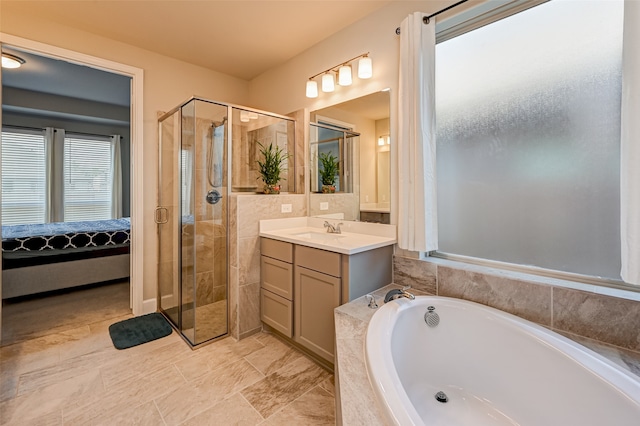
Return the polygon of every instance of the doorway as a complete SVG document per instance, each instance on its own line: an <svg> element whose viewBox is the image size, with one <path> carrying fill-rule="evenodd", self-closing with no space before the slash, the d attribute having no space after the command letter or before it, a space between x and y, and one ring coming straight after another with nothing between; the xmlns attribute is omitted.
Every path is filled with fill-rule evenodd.
<svg viewBox="0 0 640 426"><path fill-rule="evenodd" d="M74 64L83 66L96 70L100 70L130 79L130 86L129 117L130 127L129 136L130 144L126 152L133 161L128 169L131 204L129 208L131 220L131 238L129 275L130 279L130 289L129 293L130 307L134 315L155 311L155 303L145 308L143 304L143 245L144 237L142 223L142 205L141 198L135 195L142 193L142 115L142 101L143 73L140 69L44 44L0 33L0 41L2 45L32 54L58 59Z"/></svg>

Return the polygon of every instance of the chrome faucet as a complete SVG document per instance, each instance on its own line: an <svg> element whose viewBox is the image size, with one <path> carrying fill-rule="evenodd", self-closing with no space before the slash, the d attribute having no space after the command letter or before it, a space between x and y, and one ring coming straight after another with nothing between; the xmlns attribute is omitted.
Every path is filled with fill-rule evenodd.
<svg viewBox="0 0 640 426"><path fill-rule="evenodd" d="M393 289L388 292L385 297L384 300L385 303L388 303L389 301L397 299L401 297L405 297L411 300L415 300L415 296L407 291L410 287L405 287L402 289Z"/></svg>
<svg viewBox="0 0 640 426"><path fill-rule="evenodd" d="M341 234L341 230L340 226L344 224L343 223L339 223L336 225L335 226L330 223L327 221L324 222L324 227L327 228L327 233Z"/></svg>

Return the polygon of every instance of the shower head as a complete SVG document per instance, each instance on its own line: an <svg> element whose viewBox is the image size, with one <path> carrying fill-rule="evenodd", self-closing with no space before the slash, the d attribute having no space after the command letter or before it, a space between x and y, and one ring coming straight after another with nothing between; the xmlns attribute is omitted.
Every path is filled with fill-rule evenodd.
<svg viewBox="0 0 640 426"><path fill-rule="evenodd" d="M212 123L212 127L215 128L219 127L225 124L227 120L227 119L226 115L221 121L213 121Z"/></svg>

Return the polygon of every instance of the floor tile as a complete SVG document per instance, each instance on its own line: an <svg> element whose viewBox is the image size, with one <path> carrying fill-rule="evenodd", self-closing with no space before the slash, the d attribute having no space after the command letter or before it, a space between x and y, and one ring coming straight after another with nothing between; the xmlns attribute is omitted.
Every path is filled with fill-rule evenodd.
<svg viewBox="0 0 640 426"><path fill-rule="evenodd" d="M182 423L181 426L223 425L251 426L259 424L264 420L255 409L238 393L237 393L226 399L216 404L212 407Z"/></svg>
<svg viewBox="0 0 640 426"><path fill-rule="evenodd" d="M328 378L330 374L310 360L306 357L302 357L268 376L251 386L241 392L250 404L265 418L267 418L277 411L293 401L313 387L318 383Z"/></svg>
<svg viewBox="0 0 640 426"><path fill-rule="evenodd" d="M240 360L232 364L218 369L194 381L189 382L156 399L156 404L164 420L167 425L176 425L211 407L217 402L233 394L262 379L263 375L244 360Z"/></svg>
<svg viewBox="0 0 640 426"><path fill-rule="evenodd" d="M333 396L318 385L285 407L281 410L270 417L262 424L266 426L297 425L324 425L329 426L335 425L335 406Z"/></svg>
<svg viewBox="0 0 640 426"><path fill-rule="evenodd" d="M99 425L128 424L161 426L182 424L193 425L218 424L222 425L293 424L323 424L333 413L333 376L288 344L271 334L259 333L239 341L227 338L193 350L174 332L170 336L125 350L115 350L108 334L108 325L132 316L130 311L117 312L109 301L100 312L100 293L108 301L122 299L128 308L128 292L122 292L123 285L94 289L84 289L56 300L57 317L47 330L45 317L52 312L49 308L42 309L43 302L24 304L24 311L10 318L37 318L38 333L29 332L23 323L21 334L28 339L0 347L0 425ZM324 415L315 412L314 408L325 411ZM60 326L60 318L68 322ZM78 307L88 307L87 312Z"/></svg>
<svg viewBox="0 0 640 426"><path fill-rule="evenodd" d="M304 356L300 352L289 345L274 337L270 339L262 339L259 341L267 346L245 357L245 359L249 362L261 372L266 375L270 375L284 366L289 364L299 358Z"/></svg>

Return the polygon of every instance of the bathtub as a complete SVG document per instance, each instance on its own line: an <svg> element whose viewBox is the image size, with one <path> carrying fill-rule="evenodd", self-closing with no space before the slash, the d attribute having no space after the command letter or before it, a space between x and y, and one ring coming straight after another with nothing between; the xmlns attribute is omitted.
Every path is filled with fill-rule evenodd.
<svg viewBox="0 0 640 426"><path fill-rule="evenodd" d="M481 426L488 425L583 426L587 425L640 426L640 379L592 351L554 332L510 314L468 301L443 297L419 296L414 300L400 299L385 304L374 314L366 332L365 357L369 378L382 410L390 424L403 425ZM432 328L425 317L429 306L434 306L440 323ZM430 312L427 319L433 324L435 317Z"/></svg>

